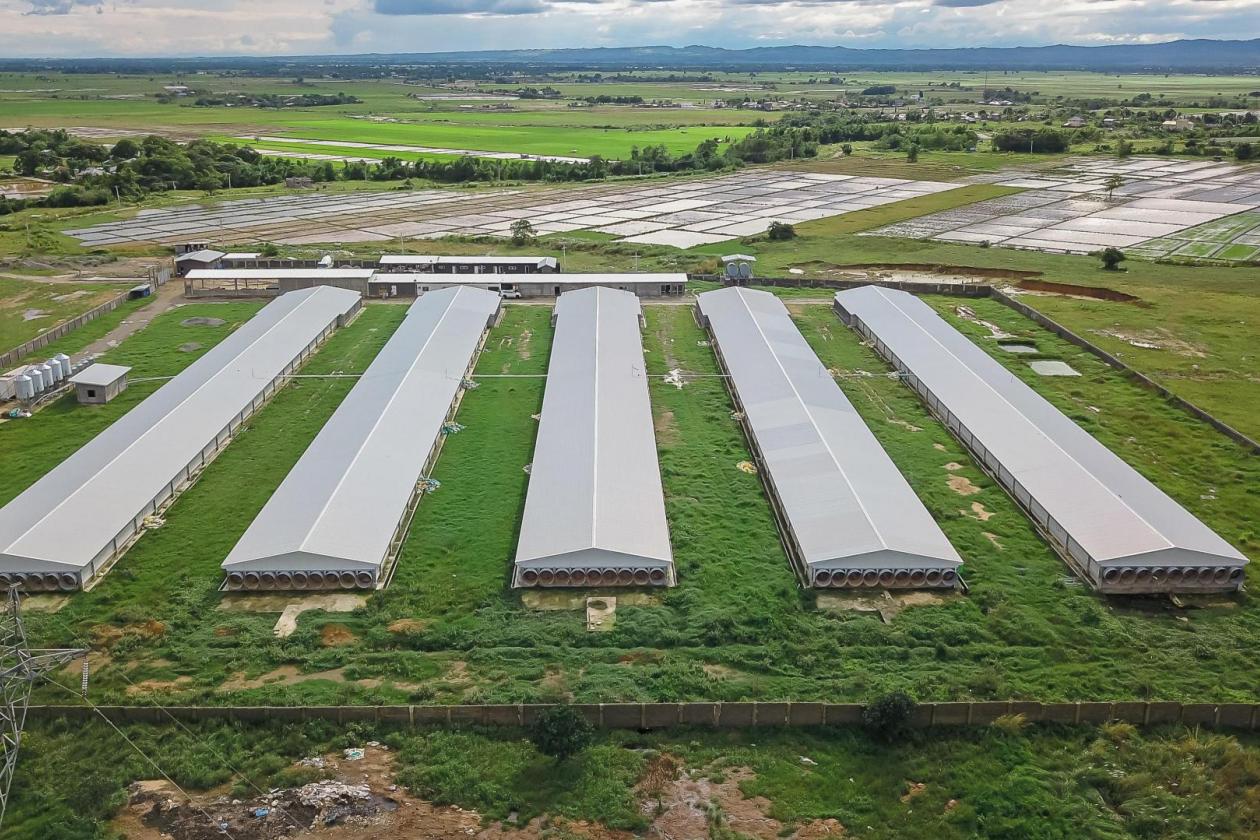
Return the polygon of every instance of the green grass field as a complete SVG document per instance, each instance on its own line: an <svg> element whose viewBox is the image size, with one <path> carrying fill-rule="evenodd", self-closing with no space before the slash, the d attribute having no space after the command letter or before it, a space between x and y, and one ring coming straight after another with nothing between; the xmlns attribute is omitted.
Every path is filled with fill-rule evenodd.
<svg viewBox="0 0 1260 840"><path fill-rule="evenodd" d="M1012 726L915 735L899 743L883 743L856 729L728 732L695 729L653 733L603 732L583 754L560 764L539 754L519 730L422 730L279 723L270 725L123 726L122 733L190 793L219 788L245 800L260 790L294 786L323 774L295 762L375 739L387 744L394 756L393 777L418 799L470 810L487 822L516 815L516 825L544 815L554 821L546 836L588 836L591 828L642 832L664 811L654 806L696 782L679 781L681 772L712 787L705 814L709 837L734 837L733 827L751 828L750 817L761 818L759 828L786 836L815 820L836 819L845 835L873 840L934 840L1052 838L1216 838L1236 840L1252 837L1260 816L1254 785L1260 776L1260 753L1255 739L1173 727L1140 733L1127 725L1027 728ZM11 840L86 840L109 836L108 820L122 805L129 782L157 777L153 767L103 722L83 724L39 723L28 727L5 827ZM577 834L566 831L564 820L596 823Z"/></svg>
<svg viewBox="0 0 1260 840"><path fill-rule="evenodd" d="M706 139L738 139L750 132L752 128L735 126L652 129L522 125L468 125L459 123L403 124L375 123L358 120L321 119L292 121L285 129L284 136L332 141L351 140L358 142L539 154L588 156L599 155L614 159L628 158L633 147L664 145L674 154L689 152ZM291 148L316 152L326 151L322 147L291 144Z"/></svg>
<svg viewBox="0 0 1260 840"><path fill-rule="evenodd" d="M1042 544L1024 517L900 382L881 376L842 377L839 382L964 557L971 594L905 610L887 625L867 614L822 609L795 585L758 479L736 468L749 454L716 371L716 362L687 306L648 306L645 344L650 373L678 368L697 375L681 389L653 379L651 393L679 587L620 607L613 632L586 634L580 612L534 609L507 585L542 392L551 331L546 307L513 306L489 339L478 374L526 374L525 378L488 378L466 396L458 418L468 428L448 439L435 473L442 486L420 504L391 586L353 614L305 612L293 637L276 641L269 632L276 614L219 611L219 563L346 393L353 380L299 380L284 388L169 511L165 527L144 537L92 592L76 595L57 614L30 614L30 629L41 644L93 644L111 658L94 669L98 700L132 701L149 693L178 702L308 703L417 701L484 702L718 699L861 699L902 687L929 699L1032 697L1043 699L1250 699L1260 672L1238 653L1260 637L1260 611L1245 593L1218 607L1182 614L1109 602L1075 584L1064 564ZM1020 357L1004 358L1019 374L1247 553L1256 554L1259 466L1239 447L1009 310L981 300L975 310L1082 371L1080 379L1041 379L1023 369ZM0 488L3 502L147 393L139 382L118 403L86 410L64 400L31 420L0 426L0 447L19 458ZM253 304L196 304L165 314L108 355L148 373L177 371L192 358L181 346L214 343L253 309ZM308 364L307 372L362 371L406 311L401 306L371 305L354 324L334 336ZM887 370L823 304L792 304L798 323L827 366L843 372ZM228 318L229 327L184 328L182 319L205 312ZM933 302L966 331L975 332L942 298Z"/></svg>
<svg viewBox="0 0 1260 840"><path fill-rule="evenodd" d="M0 353L16 347L58 325L110 300L130 284L76 283L48 283L0 276Z"/></svg>

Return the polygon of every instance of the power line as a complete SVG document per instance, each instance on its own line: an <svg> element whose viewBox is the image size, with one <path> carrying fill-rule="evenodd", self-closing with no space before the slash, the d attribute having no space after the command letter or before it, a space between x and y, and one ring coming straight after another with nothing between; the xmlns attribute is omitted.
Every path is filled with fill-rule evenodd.
<svg viewBox="0 0 1260 840"><path fill-rule="evenodd" d="M48 682L80 698L103 720L136 752L162 776L169 783L198 811L219 831L231 840L236 840L235 836L222 824L214 819L204 808L196 804L190 795L162 769L160 765L142 749L124 732L94 703L53 679L47 678Z"/></svg>

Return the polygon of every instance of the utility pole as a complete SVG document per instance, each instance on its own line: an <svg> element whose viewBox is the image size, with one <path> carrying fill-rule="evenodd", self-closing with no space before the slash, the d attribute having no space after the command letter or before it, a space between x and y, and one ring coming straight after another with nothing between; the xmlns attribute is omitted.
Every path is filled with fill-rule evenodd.
<svg viewBox="0 0 1260 840"><path fill-rule="evenodd" d="M5 608L0 614L0 825L7 805L9 791L16 766L20 743L33 686L38 678L76 659L84 658L83 692L86 696L87 676L86 658L88 651L83 649L63 649L33 650L28 647L20 612L20 596L17 589L10 587Z"/></svg>

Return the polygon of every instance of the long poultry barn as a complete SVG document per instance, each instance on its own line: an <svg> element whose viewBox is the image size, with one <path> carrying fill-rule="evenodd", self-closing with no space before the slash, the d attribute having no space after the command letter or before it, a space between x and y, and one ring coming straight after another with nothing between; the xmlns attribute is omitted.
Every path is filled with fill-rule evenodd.
<svg viewBox="0 0 1260 840"><path fill-rule="evenodd" d="M514 568L513 586L669 586L675 580L641 339L641 307L633 292L606 288L590 288L561 294L554 311L556 329Z"/></svg>
<svg viewBox="0 0 1260 840"><path fill-rule="evenodd" d="M452 288L424 295L409 307L404 320L273 495L222 564L227 590L377 588L387 583L422 490L422 483L436 462L446 429L458 406L464 385L500 307L499 295L482 289Z"/></svg>
<svg viewBox="0 0 1260 840"><path fill-rule="evenodd" d="M259 408L334 329L356 314L362 302L356 293L337 288L319 288L281 296L0 510L0 587L20 585L26 590L71 590L90 585L143 533L144 520L162 509L199 474L200 468L231 440L235 430Z"/></svg>
<svg viewBox="0 0 1260 840"><path fill-rule="evenodd" d="M868 286L835 294L835 309L842 319L870 341L997 481L1016 499L1059 553L1098 590L1107 593L1146 593L1235 590L1243 583L1246 557L934 312L930 306L907 292Z"/></svg>
<svg viewBox="0 0 1260 840"><path fill-rule="evenodd" d="M735 287L702 293L696 306L710 335L773 506L788 553L802 582L809 587L939 588L959 585L958 569L963 561L797 328L783 303L771 293Z"/></svg>

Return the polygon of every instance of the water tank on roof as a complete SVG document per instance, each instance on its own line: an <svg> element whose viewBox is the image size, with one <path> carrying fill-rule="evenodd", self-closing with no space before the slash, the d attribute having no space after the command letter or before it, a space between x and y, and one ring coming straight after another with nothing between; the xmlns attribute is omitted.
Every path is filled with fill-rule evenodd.
<svg viewBox="0 0 1260 840"><path fill-rule="evenodd" d="M35 394L34 385L31 376L24 374L20 374L15 379L15 391L16 395L19 400L28 400L33 398Z"/></svg>
<svg viewBox="0 0 1260 840"><path fill-rule="evenodd" d="M45 389L44 377L42 371L37 367L32 367L27 369L26 374L30 379L32 384L33 390L32 394L37 394L41 392Z"/></svg>

